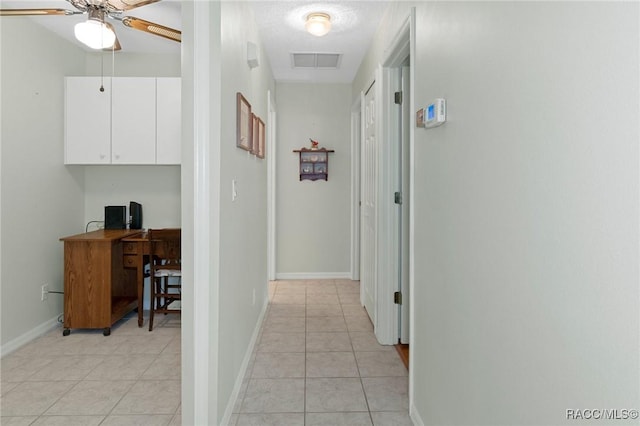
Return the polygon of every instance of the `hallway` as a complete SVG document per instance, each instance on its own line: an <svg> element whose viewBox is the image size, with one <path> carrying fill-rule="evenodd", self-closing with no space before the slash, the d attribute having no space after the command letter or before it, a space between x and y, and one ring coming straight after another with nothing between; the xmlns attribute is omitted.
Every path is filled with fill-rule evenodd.
<svg viewBox="0 0 640 426"><path fill-rule="evenodd" d="M355 426L396 426L413 425L408 415L408 380L407 371L394 347L378 345L368 316L359 303L359 282L347 280L309 280L305 281L278 281L269 283L269 304L255 350L229 423L230 426L292 426L296 425ZM1 423L27 425L66 424L91 425L179 425L181 420L180 389L180 319L172 315L159 318L153 332L137 327L137 316L133 313L114 325L112 335L105 339L100 330L76 330L64 338L59 327L2 359ZM164 395L157 399L160 388Z"/></svg>
<svg viewBox="0 0 640 426"><path fill-rule="evenodd" d="M269 294L270 302L251 362L248 368L230 423L237 426L339 425L412 425L408 412L408 382L407 371L393 346L380 346L374 337L372 324L359 301L359 282L347 280L307 280L303 281L277 281L270 283Z"/></svg>

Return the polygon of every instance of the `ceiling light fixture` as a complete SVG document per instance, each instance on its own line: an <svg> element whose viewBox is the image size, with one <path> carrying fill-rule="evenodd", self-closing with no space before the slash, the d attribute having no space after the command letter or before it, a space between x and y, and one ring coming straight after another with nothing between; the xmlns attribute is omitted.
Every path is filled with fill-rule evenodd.
<svg viewBox="0 0 640 426"><path fill-rule="evenodd" d="M113 47L116 37L112 29L107 26L104 21L105 14L103 10L96 8L90 8L88 11L88 20L75 25L74 32L77 39L84 44L93 49L101 49Z"/></svg>
<svg viewBox="0 0 640 426"><path fill-rule="evenodd" d="M312 13L307 16L305 26L306 30L311 34L317 36L324 36L330 31L331 27L331 18L329 14L323 13Z"/></svg>

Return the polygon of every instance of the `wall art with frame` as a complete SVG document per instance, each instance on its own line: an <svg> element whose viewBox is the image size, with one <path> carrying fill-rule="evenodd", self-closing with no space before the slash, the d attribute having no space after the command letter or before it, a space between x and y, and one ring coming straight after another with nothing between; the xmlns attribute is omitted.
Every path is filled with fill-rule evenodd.
<svg viewBox="0 0 640 426"><path fill-rule="evenodd" d="M265 136L266 138L265 129L265 124L262 119L254 115L253 137L254 153L258 158L265 159Z"/></svg>
<svg viewBox="0 0 640 426"><path fill-rule="evenodd" d="M250 103L246 99L239 91L237 94L237 137L236 146L242 149L249 151L253 151L253 116Z"/></svg>

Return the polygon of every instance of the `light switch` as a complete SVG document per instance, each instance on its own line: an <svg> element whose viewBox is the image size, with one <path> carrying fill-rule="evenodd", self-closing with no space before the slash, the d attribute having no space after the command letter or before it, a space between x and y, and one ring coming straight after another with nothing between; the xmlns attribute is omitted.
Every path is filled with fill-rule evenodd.
<svg viewBox="0 0 640 426"><path fill-rule="evenodd" d="M235 179L233 179L232 182L232 202L235 201L238 195L237 192L237 183Z"/></svg>

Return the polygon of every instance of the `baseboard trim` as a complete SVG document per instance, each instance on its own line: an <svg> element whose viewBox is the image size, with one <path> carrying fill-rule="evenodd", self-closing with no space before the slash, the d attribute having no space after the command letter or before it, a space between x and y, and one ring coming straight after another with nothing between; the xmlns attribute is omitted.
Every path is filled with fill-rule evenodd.
<svg viewBox="0 0 640 426"><path fill-rule="evenodd" d="M230 420L234 410L243 382L248 366L260 333L265 315L269 304L268 297L264 302L262 309L245 355L231 395L223 416L221 420L221 425L229 425Z"/></svg>
<svg viewBox="0 0 640 426"><path fill-rule="evenodd" d="M424 423L416 407L412 404L410 408L410 417L413 422L414 426L424 426Z"/></svg>
<svg viewBox="0 0 640 426"><path fill-rule="evenodd" d="M351 279L351 272L298 272L294 273L276 273L276 280L293 280L316 279Z"/></svg>
<svg viewBox="0 0 640 426"><path fill-rule="evenodd" d="M0 356L3 358L7 355L13 352L32 341L58 327L58 322L59 314L23 334L2 345Z"/></svg>

